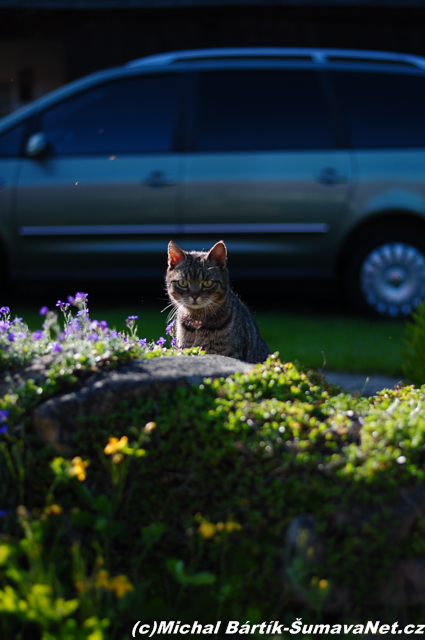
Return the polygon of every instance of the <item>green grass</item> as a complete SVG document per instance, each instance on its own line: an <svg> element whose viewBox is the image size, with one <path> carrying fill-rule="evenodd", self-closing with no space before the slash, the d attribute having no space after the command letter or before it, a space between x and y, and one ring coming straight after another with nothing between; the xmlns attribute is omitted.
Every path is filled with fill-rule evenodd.
<svg viewBox="0 0 425 640"><path fill-rule="evenodd" d="M325 315L316 316L304 314L287 314L270 312L255 315L263 336L272 351L279 350L282 361L298 361L309 368L320 369L323 365L323 372L334 371L360 372L368 375L378 373L390 376L401 375L402 358L400 352L403 343L405 331L404 322L376 321L360 318Z"/></svg>
<svg viewBox="0 0 425 640"><path fill-rule="evenodd" d="M390 376L401 376L402 357L399 353L404 341L405 328L404 323L396 321L377 321L340 315L322 313L266 311L254 314L263 336L272 352L279 351L283 361L298 361L307 367L327 371L343 371L370 374L379 373ZM132 305L124 304L113 308L102 305L90 305L90 315L92 319L106 320L109 326L122 331L125 327L125 320L130 315L138 315L138 333L140 337L156 341L160 336L164 336L168 312L160 313L167 303L161 302L158 306L139 304ZM20 315L33 331L41 327L42 319L38 312L38 307L17 304L11 308L12 316Z"/></svg>

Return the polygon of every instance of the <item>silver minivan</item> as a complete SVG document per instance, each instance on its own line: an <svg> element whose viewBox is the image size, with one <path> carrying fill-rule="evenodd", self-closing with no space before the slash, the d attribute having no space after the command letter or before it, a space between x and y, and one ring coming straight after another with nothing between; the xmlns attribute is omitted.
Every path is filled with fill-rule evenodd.
<svg viewBox="0 0 425 640"><path fill-rule="evenodd" d="M425 58L398 54L346 50L249 48L185 51L147 57L73 82L0 120L0 236L2 281L35 278L138 278L164 274L166 245L171 238L187 249L205 249L221 238L227 243L231 275L268 279L272 277L337 278L352 304L360 311L391 317L409 315L425 296Z"/></svg>

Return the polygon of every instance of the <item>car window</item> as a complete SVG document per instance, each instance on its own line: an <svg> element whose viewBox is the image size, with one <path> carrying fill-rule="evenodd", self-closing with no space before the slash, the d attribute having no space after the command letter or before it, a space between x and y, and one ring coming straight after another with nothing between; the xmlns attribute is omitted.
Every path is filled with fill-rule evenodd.
<svg viewBox="0 0 425 640"><path fill-rule="evenodd" d="M65 101L43 113L41 122L42 130L46 133L50 152L56 155L110 153L163 152L172 150L177 103L177 74L166 75L146 76L116 81L95 87Z"/></svg>
<svg viewBox="0 0 425 640"><path fill-rule="evenodd" d="M352 144L357 148L418 147L425 146L425 76L396 73L356 72L341 72L333 71L331 76L339 102L348 125Z"/></svg>
<svg viewBox="0 0 425 640"><path fill-rule="evenodd" d="M20 155L22 143L22 140L26 125L27 124L23 123L10 129L4 133L0 135L0 157L12 157Z"/></svg>
<svg viewBox="0 0 425 640"><path fill-rule="evenodd" d="M195 148L200 151L237 150L322 149L334 146L334 135L331 116L322 89L319 76L315 71L269 70L233 70L201 73L199 90Z"/></svg>

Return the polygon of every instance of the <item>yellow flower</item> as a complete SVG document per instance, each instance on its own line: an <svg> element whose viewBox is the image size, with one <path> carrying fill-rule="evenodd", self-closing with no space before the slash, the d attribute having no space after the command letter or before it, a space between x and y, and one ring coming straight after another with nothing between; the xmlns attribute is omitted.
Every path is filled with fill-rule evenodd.
<svg viewBox="0 0 425 640"><path fill-rule="evenodd" d="M230 521L226 523L226 530L229 532L242 530L242 526L239 523Z"/></svg>
<svg viewBox="0 0 425 640"><path fill-rule="evenodd" d="M117 453L113 455L112 460L114 464L119 464L124 458L124 457L121 453Z"/></svg>
<svg viewBox="0 0 425 640"><path fill-rule="evenodd" d="M115 591L116 596L119 598L123 597L126 593L134 589L133 585L130 583L125 575L118 575L113 578L110 583L110 589Z"/></svg>
<svg viewBox="0 0 425 640"><path fill-rule="evenodd" d="M327 589L328 587L328 581L324 579L321 579L318 584L319 588L322 589Z"/></svg>
<svg viewBox="0 0 425 640"><path fill-rule="evenodd" d="M104 449L104 453L108 455L116 453L125 447L128 442L127 436L123 436L119 439L115 437L109 438L108 443Z"/></svg>
<svg viewBox="0 0 425 640"><path fill-rule="evenodd" d="M156 424L155 422L149 422L145 425L144 430L147 434L148 433L155 429L157 425Z"/></svg>
<svg viewBox="0 0 425 640"><path fill-rule="evenodd" d="M50 512L56 515L60 514L62 512L62 508L60 505L54 504L50 506Z"/></svg>
<svg viewBox="0 0 425 640"><path fill-rule="evenodd" d="M222 522L218 522L216 525L216 527L217 531L221 532L222 531L226 528L226 525Z"/></svg>
<svg viewBox="0 0 425 640"><path fill-rule="evenodd" d="M62 512L62 508L60 505L54 504L49 506L44 509L44 513L43 515L47 516L51 514L58 515ZM41 519L46 519L41 516L40 520Z"/></svg>
<svg viewBox="0 0 425 640"><path fill-rule="evenodd" d="M100 586L107 589L110 589L110 581L108 573L106 570L103 570L99 571L96 577L96 583Z"/></svg>
<svg viewBox="0 0 425 640"><path fill-rule="evenodd" d="M128 592L134 590L133 586L125 575L120 575L110 578L108 572L105 570L100 570L96 577L96 582L99 586L111 591L114 591L117 597L120 598L124 596Z"/></svg>
<svg viewBox="0 0 425 640"><path fill-rule="evenodd" d="M215 535L216 531L216 527L213 523L207 522L202 522L198 528L198 532L206 539L212 538Z"/></svg>
<svg viewBox="0 0 425 640"><path fill-rule="evenodd" d="M77 581L75 584L76 589L79 591L83 591L85 588L85 583L82 581Z"/></svg>
<svg viewBox="0 0 425 640"><path fill-rule="evenodd" d="M81 457L78 456L73 458L71 462L72 466L71 475L76 475L79 481L84 481L86 477L86 473L85 469L89 466L90 462L88 461L83 461Z"/></svg>

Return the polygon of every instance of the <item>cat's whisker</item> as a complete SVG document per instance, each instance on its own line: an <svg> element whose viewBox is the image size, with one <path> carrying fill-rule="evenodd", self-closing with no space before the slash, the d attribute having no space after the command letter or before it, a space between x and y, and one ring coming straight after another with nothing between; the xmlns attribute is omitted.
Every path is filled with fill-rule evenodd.
<svg viewBox="0 0 425 640"><path fill-rule="evenodd" d="M178 308L174 308L169 314L167 318L167 324L169 324L177 318Z"/></svg>
<svg viewBox="0 0 425 640"><path fill-rule="evenodd" d="M174 306L174 302L169 303L166 307L163 307L165 308L161 310L161 314L162 313L168 309L169 308L173 306Z"/></svg>

